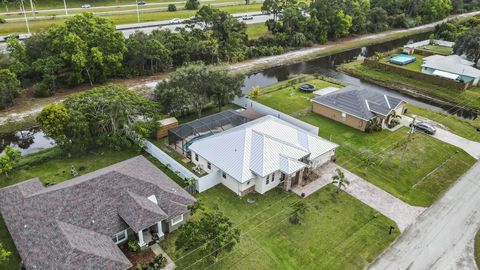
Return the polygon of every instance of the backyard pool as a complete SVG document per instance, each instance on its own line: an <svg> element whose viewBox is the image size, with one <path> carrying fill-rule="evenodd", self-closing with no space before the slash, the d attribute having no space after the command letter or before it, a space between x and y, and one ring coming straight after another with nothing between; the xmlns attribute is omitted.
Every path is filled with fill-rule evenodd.
<svg viewBox="0 0 480 270"><path fill-rule="evenodd" d="M390 58L389 62L393 64L400 65L406 65L416 61L416 57L414 56L406 55L403 54L395 56L391 58Z"/></svg>

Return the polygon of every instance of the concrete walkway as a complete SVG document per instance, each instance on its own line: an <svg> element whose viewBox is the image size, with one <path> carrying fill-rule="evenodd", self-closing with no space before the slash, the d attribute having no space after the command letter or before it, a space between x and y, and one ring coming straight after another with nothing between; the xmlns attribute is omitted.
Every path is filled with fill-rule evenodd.
<svg viewBox="0 0 480 270"><path fill-rule="evenodd" d="M480 157L480 142L475 142L454 134L446 129L440 127L440 124L428 119L422 118L421 122L422 121L430 123L436 127L437 131L433 137L449 144L453 145L462 149L473 157L478 160ZM402 116L400 121L401 125L408 127L412 121L412 118L407 116Z"/></svg>
<svg viewBox="0 0 480 270"><path fill-rule="evenodd" d="M150 247L152 251L155 255L159 255L161 254L167 259L167 263L166 266L161 270L172 270L176 268L176 266L175 264L165 251L157 244L154 245Z"/></svg>
<svg viewBox="0 0 480 270"><path fill-rule="evenodd" d="M416 219L425 209L421 207L415 207L408 204L395 197L356 175L339 166L331 162L321 167L321 177L316 180L303 187L296 187L291 190L300 196L303 192L307 196L328 184L332 182L332 176L336 174L334 170L338 168L344 172L345 176L350 182L345 191L359 200L396 222L400 231L404 231L408 226L414 223Z"/></svg>
<svg viewBox="0 0 480 270"><path fill-rule="evenodd" d="M477 162L465 175L461 177L453 187L449 190L435 203L418 217L417 222L408 228L391 247L374 261L369 268L373 270L383 270L388 269L397 270L451 270L464 269L473 270L477 269L473 257L473 240L476 233L480 228L480 162Z"/></svg>

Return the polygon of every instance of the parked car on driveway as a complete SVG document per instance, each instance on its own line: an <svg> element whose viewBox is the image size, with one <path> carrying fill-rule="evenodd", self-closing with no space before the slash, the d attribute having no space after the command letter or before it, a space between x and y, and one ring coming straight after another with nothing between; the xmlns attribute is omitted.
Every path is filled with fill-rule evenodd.
<svg viewBox="0 0 480 270"><path fill-rule="evenodd" d="M85 4L81 6L81 8L86 9L91 8L91 5L89 4Z"/></svg>
<svg viewBox="0 0 480 270"><path fill-rule="evenodd" d="M430 135L434 135L436 132L436 128L429 124L424 122L419 122L414 124L414 129L425 133Z"/></svg>
<svg viewBox="0 0 480 270"><path fill-rule="evenodd" d="M253 20L253 16L249 15L244 15L243 17L242 15L242 20Z"/></svg>
<svg viewBox="0 0 480 270"><path fill-rule="evenodd" d="M173 18L175 19L170 20L170 24L178 24L182 22L182 20L178 18Z"/></svg>

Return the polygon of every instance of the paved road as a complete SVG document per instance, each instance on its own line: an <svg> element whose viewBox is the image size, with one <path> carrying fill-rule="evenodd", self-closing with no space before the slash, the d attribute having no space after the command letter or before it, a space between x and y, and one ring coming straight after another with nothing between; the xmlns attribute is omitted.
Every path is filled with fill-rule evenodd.
<svg viewBox="0 0 480 270"><path fill-rule="evenodd" d="M426 208L412 206L393 196L389 193L379 188L367 181L334 163L331 162L326 164L319 169L319 173L320 177L316 180L302 187L297 186L291 189L293 192L299 195L303 193L307 196L328 184L332 183L332 176L336 174L335 170L338 168L344 172L346 178L351 182L344 190L351 195L389 218L396 222L400 231L404 231L408 226L414 223L416 219Z"/></svg>
<svg viewBox="0 0 480 270"><path fill-rule="evenodd" d="M414 225L410 226L388 250L380 256L370 265L369 270L379 270L425 270L476 269L473 257L472 241L477 231L480 227L480 162L477 162L446 194L431 207L421 214Z"/></svg>
<svg viewBox="0 0 480 270"><path fill-rule="evenodd" d="M439 124L431 120L422 117L421 121L429 122L436 127L437 131L435 135L432 136L439 140L458 147L462 149L473 157L478 160L480 157L480 143L478 142L472 141L457 135L443 128L441 128ZM400 123L405 126L408 127L411 122L412 122L412 118L406 116L402 116ZM472 131L475 132L477 131Z"/></svg>

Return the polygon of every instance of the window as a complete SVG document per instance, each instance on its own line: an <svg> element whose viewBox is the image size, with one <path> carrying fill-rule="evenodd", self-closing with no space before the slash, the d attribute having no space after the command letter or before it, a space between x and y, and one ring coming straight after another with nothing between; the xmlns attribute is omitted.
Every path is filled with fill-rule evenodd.
<svg viewBox="0 0 480 270"><path fill-rule="evenodd" d="M195 153L195 160L198 161L199 161L199 158L197 153Z"/></svg>
<svg viewBox="0 0 480 270"><path fill-rule="evenodd" d="M222 171L222 176L225 180L226 178L226 173Z"/></svg>
<svg viewBox="0 0 480 270"><path fill-rule="evenodd" d="M172 226L177 224L183 221L183 214L172 218L171 220L171 224Z"/></svg>
<svg viewBox="0 0 480 270"><path fill-rule="evenodd" d="M275 173L272 173L272 176L271 181L273 182L275 179Z"/></svg>
<svg viewBox="0 0 480 270"><path fill-rule="evenodd" d="M207 164L207 168L210 169L211 169L211 163L209 161Z"/></svg>
<svg viewBox="0 0 480 270"><path fill-rule="evenodd" d="M266 184L269 184L269 176L270 178L269 174L266 179Z"/></svg>
<svg viewBox="0 0 480 270"><path fill-rule="evenodd" d="M287 176L283 173L282 174L281 172L280 181L284 181L286 177Z"/></svg>
<svg viewBox="0 0 480 270"><path fill-rule="evenodd" d="M123 230L125 231L122 231L113 235L112 237L112 241L113 240L115 244L118 244L125 241L126 239L127 241L127 230Z"/></svg>

